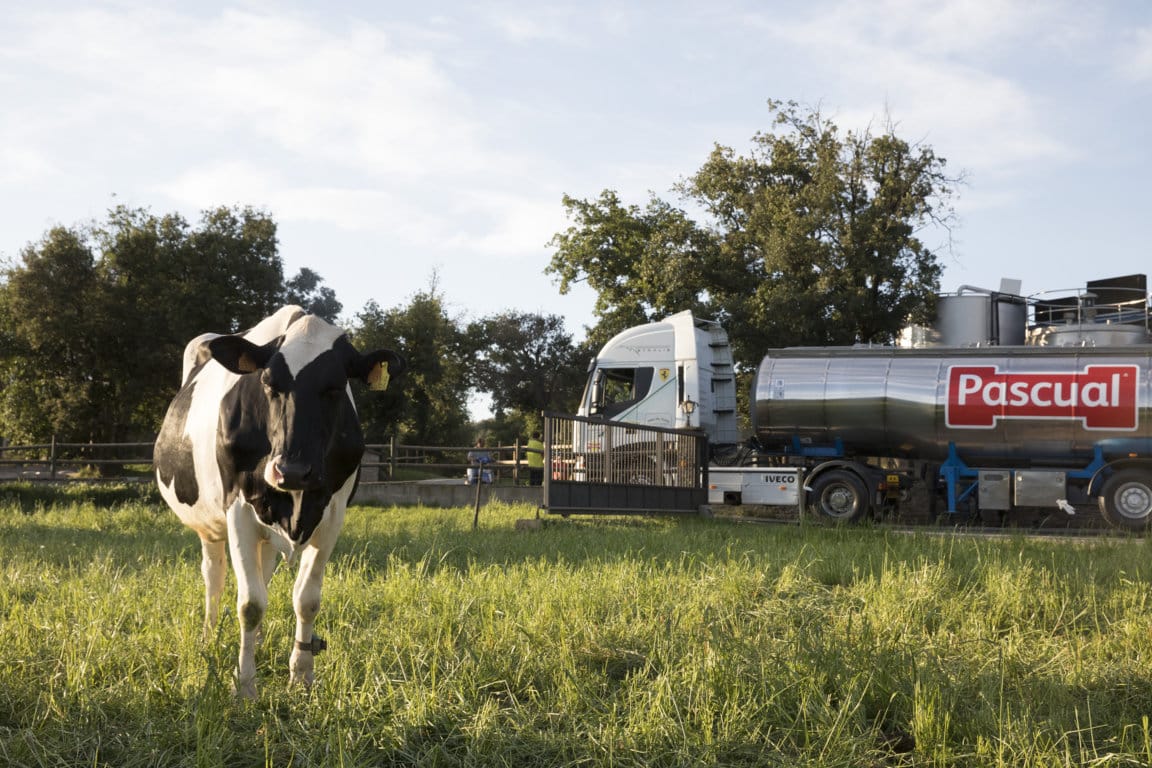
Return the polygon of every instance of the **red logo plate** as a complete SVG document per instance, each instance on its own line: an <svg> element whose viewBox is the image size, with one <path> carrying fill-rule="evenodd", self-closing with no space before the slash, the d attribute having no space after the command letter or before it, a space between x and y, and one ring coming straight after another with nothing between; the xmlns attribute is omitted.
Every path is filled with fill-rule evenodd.
<svg viewBox="0 0 1152 768"><path fill-rule="evenodd" d="M957 365L949 368L946 409L946 425L950 428L993 429L998 419L1081 419L1086 430L1135 430L1138 422L1137 393L1140 367L1133 365L1089 365L1081 372L1003 373L995 366Z"/></svg>

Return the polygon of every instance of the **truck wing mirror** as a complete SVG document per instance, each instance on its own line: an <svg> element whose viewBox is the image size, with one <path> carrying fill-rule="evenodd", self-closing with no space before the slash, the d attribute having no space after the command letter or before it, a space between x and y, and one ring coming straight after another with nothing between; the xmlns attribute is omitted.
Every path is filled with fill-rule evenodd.
<svg viewBox="0 0 1152 768"><path fill-rule="evenodd" d="M601 413L603 409L604 376L602 371L597 371L594 376L590 390L589 405L589 415L597 415Z"/></svg>

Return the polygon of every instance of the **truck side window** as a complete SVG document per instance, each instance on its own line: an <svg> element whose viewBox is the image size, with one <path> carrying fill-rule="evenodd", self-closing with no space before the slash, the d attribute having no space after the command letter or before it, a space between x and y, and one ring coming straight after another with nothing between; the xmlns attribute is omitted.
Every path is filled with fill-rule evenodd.
<svg viewBox="0 0 1152 768"><path fill-rule="evenodd" d="M649 394L653 377L654 369L650 367L642 368L615 368L603 370L602 413L607 418L613 418Z"/></svg>

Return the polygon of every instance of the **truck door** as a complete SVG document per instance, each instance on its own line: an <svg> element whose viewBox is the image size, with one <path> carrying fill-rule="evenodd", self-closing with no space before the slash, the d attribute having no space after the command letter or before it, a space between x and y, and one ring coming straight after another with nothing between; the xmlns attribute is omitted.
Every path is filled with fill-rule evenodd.
<svg viewBox="0 0 1152 768"><path fill-rule="evenodd" d="M597 416L615 421L639 421L637 407L651 391L653 370L649 367L626 368L622 367L600 368L592 374L588 395L588 416Z"/></svg>
<svg viewBox="0 0 1152 768"><path fill-rule="evenodd" d="M589 391L588 412L606 419L624 421L640 421L638 406L651 391L654 372L653 367L612 367L595 370Z"/></svg>

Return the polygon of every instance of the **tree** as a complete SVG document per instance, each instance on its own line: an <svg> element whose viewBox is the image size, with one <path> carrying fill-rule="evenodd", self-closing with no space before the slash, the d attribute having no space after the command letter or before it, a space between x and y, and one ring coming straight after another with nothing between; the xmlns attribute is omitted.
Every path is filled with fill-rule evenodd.
<svg viewBox="0 0 1152 768"><path fill-rule="evenodd" d="M4 385L0 392L0 413L5 437L35 439L66 430L72 424L90 424L98 418L100 396L107 396L106 378L101 375L98 341L87 331L93 308L103 304L95 256L82 232L57 226L48 232L37 247L23 251L24 268L9 270L7 283L0 299L3 332L2 371Z"/></svg>
<svg viewBox="0 0 1152 768"><path fill-rule="evenodd" d="M616 331L621 317L648 319L682 309L691 309L725 321L738 360L753 364L771 346L892 341L903 326L931 314L941 272L937 256L917 236L928 226L949 227L955 216L948 203L958 180L945 175L946 162L925 145L911 145L896 136L890 123L879 137L869 131L844 133L817 111L772 101L773 129L756 135L748 157L718 145L701 168L676 188L686 201L706 213L707 224L695 224L681 211L653 199L645 211L621 206L614 192L606 191L596 203L564 199L574 226L552 240L555 252L548 270L559 276L561 293L577 280L584 280L599 293L596 311L601 323Z"/></svg>
<svg viewBox="0 0 1152 768"><path fill-rule="evenodd" d="M494 414L498 420L508 415L519 415L527 432L541 427L540 413L551 410L574 410L584 382L585 358L582 348L575 345L560 316L507 311L478 321L469 326L468 333L475 340L474 346L479 350L474 370L475 387L490 394Z"/></svg>
<svg viewBox="0 0 1152 768"><path fill-rule="evenodd" d="M563 201L568 217L576 222L564 232L554 236L549 244L557 249L546 271L558 277L560 293L567 293L573 283L584 281L598 293L593 313L600 319L587 340L597 347L622 330L686 309L701 309L706 306L700 276L715 248L713 235L692 222L684 212L653 196L645 209L622 205L615 191L604 190L597 201L584 201L565 196Z"/></svg>
<svg viewBox="0 0 1152 768"><path fill-rule="evenodd" d="M97 428L103 440L131 425L136 435L149 436L157 427L178 382L184 345L205 331L232 332L247 329L284 303L285 285L274 220L253 209L219 208L203 212L196 227L177 214L157 216L145 210L119 207L110 211L107 221L91 230L104 302L101 310L88 318L94 332L105 370L119 382L118 403L129 404L139 412Z"/></svg>
<svg viewBox="0 0 1152 768"><path fill-rule="evenodd" d="M421 445L465 445L468 441L468 393L472 384L470 370L473 353L460 322L449 315L434 276L429 289L415 293L408 305L385 310L372 301L356 316L352 333L354 342L361 349L384 347L398 351L407 358L408 368L404 376L382 394L359 395L357 406L368 443L383 442L398 433L406 443Z"/></svg>
<svg viewBox="0 0 1152 768"><path fill-rule="evenodd" d="M38 441L54 435L66 441L150 439L177 387L185 343L205 331L230 332L249 327L282 304L289 293L278 254L275 223L265 214L246 208L205 210L197 227L174 214L158 217L144 210L119 207L110 211L105 222L50 230L39 243L26 246L17 263L6 265L0 274L0 432L10 439ZM310 289L318 291L318 277Z"/></svg>
<svg viewBox="0 0 1152 768"><path fill-rule="evenodd" d="M717 147L703 167L680 188L711 214L721 239L716 267L708 282L715 301L729 319L734 340L745 349L762 349L769 345L891 342L903 326L931 315L942 269L936 256L916 235L925 226L939 224L947 228L954 216L947 202L957 181L945 175L945 161L926 146L912 146L895 136L891 124L881 136L849 132L842 139L836 126L816 111L801 112L796 104L771 102L777 131L757 134L750 157L737 157L729 148Z"/></svg>
<svg viewBox="0 0 1152 768"><path fill-rule="evenodd" d="M286 286L286 303L299 305L308 311L335 324L343 306L337 299L333 289L321 285L323 279L309 268L301 268L295 277L289 280Z"/></svg>

